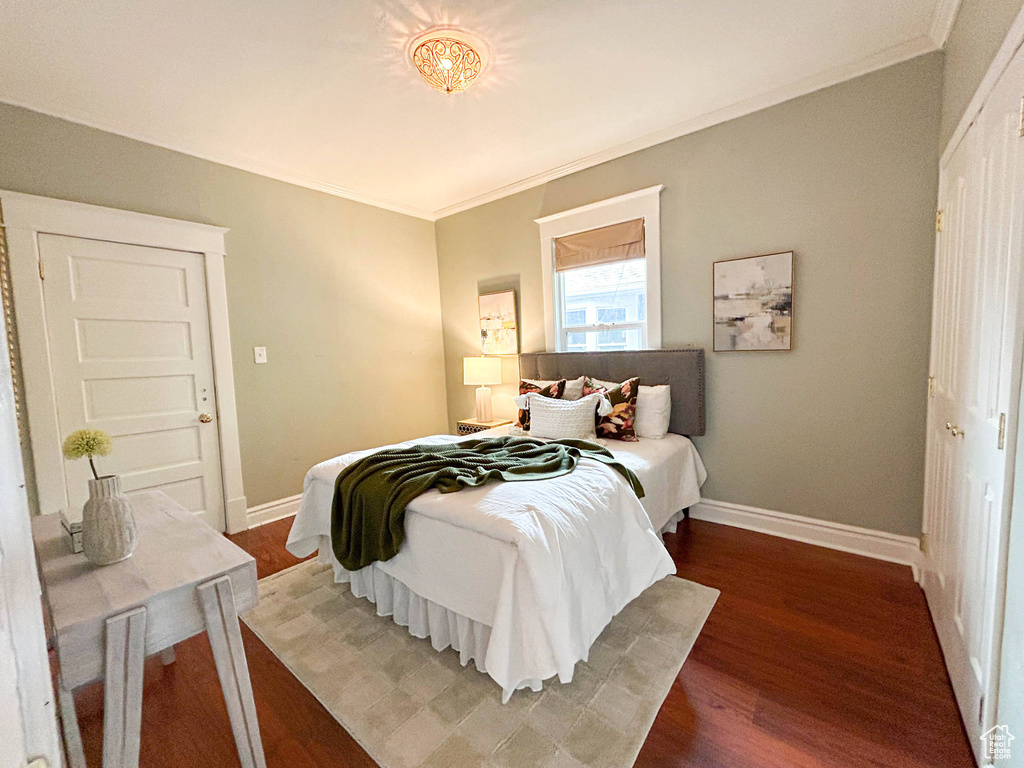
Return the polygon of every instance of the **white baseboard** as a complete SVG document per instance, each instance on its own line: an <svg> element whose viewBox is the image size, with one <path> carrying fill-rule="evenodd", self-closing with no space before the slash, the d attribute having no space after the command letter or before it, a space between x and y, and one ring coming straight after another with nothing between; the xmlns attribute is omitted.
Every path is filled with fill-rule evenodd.
<svg viewBox="0 0 1024 768"><path fill-rule="evenodd" d="M919 578L920 542L917 538L727 502L703 499L691 508L691 518L732 526L841 551L910 566L916 582ZM251 507L247 511L248 528L253 528L294 515L298 510L302 494L297 495Z"/></svg>
<svg viewBox="0 0 1024 768"><path fill-rule="evenodd" d="M301 500L301 493L293 496L248 508L247 513L248 528L252 528L279 520L296 514Z"/></svg>
<svg viewBox="0 0 1024 768"><path fill-rule="evenodd" d="M247 514L248 513L245 495L235 498L227 499L225 503L225 529L227 533L231 534L239 532L248 528Z"/></svg>
<svg viewBox="0 0 1024 768"><path fill-rule="evenodd" d="M837 550L910 566L913 570L915 581L919 579L920 539L901 535L727 502L703 499L690 509L693 518L732 526Z"/></svg>

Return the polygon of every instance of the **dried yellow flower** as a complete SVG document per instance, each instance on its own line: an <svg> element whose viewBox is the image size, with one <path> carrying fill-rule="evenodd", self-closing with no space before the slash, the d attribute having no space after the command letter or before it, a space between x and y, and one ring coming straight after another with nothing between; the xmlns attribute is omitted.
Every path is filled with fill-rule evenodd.
<svg viewBox="0 0 1024 768"><path fill-rule="evenodd" d="M112 449L112 442L109 434L104 431L95 429L82 429L69 434L63 443L62 450L65 457L72 460L88 457L94 477L98 477L93 460L93 456L105 456L110 454Z"/></svg>

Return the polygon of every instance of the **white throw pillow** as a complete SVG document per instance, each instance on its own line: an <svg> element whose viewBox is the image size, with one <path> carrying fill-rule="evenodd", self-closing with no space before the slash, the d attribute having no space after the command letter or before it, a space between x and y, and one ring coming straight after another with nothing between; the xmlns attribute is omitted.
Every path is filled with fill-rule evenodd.
<svg viewBox="0 0 1024 768"><path fill-rule="evenodd" d="M670 385L659 385L651 386L639 385L634 424L635 434L640 438L660 439L665 437L669 428L671 409Z"/></svg>
<svg viewBox="0 0 1024 768"><path fill-rule="evenodd" d="M612 382L594 379L592 377L592 381L595 386L600 387L606 389L612 389L619 386L622 382ZM632 376L625 379L633 378Z"/></svg>
<svg viewBox="0 0 1024 768"><path fill-rule="evenodd" d="M595 439L595 414L606 415L611 412L611 405L607 398L600 394L592 394L574 401L548 398L533 393L529 393L516 398L517 405L530 411L530 430L528 434L532 437L554 439Z"/></svg>
<svg viewBox="0 0 1024 768"><path fill-rule="evenodd" d="M583 395L583 388L585 380L585 376L581 376L576 379L567 379L561 399L566 400L579 400ZM557 380L537 380L523 379L521 380L534 385L541 389L552 384L557 383Z"/></svg>
<svg viewBox="0 0 1024 768"><path fill-rule="evenodd" d="M562 399L567 400L580 400L583 396L583 390L586 377L581 375L579 378L567 380Z"/></svg>

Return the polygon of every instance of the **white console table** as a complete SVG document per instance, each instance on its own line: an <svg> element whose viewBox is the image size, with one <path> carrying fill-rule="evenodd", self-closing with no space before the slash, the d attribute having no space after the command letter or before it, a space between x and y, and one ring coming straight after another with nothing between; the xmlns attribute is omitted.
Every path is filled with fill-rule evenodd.
<svg viewBox="0 0 1024 768"><path fill-rule="evenodd" d="M204 631L208 633L242 768L266 768L247 665L237 616L257 603L256 566L253 558L161 492L147 492L131 497L140 539L132 558L103 568L91 565L82 554L73 554L57 515L40 516L33 519L33 531L60 669L58 694L71 768L86 768L71 691L103 677L104 682L103 768L137 768L139 760L144 657L161 652L165 664L174 661L173 645Z"/></svg>

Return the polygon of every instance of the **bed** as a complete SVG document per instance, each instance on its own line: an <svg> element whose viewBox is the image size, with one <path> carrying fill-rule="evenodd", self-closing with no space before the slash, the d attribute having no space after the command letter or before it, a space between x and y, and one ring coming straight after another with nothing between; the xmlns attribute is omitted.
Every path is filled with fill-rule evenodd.
<svg viewBox="0 0 1024 768"><path fill-rule="evenodd" d="M561 683L571 682L575 662L586 659L590 646L614 615L650 585L676 571L658 533L673 529L685 509L698 501L706 470L688 436L704 434L704 361L702 349L631 352L522 354L520 358L521 378L542 379L574 378L584 373L599 379L620 381L638 375L643 383L671 385L672 411L668 436L631 443L598 440L641 479L646 497L639 501L618 472L587 458L569 475L545 480L492 484L443 495L433 490L412 501L405 516L406 541L397 557L347 572L336 560L330 543L331 509L335 479L345 466L387 446L350 453L318 464L307 473L300 507L288 536L287 549L300 558L317 552L319 562L332 565L336 582L348 584L354 595L375 602L379 616L390 616L417 637L429 638L435 650L454 647L464 665L471 661L501 686L505 702L517 688L540 689L543 681L557 675ZM507 427L469 436L435 435L399 444L446 443L508 433Z"/></svg>

